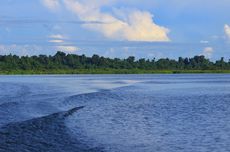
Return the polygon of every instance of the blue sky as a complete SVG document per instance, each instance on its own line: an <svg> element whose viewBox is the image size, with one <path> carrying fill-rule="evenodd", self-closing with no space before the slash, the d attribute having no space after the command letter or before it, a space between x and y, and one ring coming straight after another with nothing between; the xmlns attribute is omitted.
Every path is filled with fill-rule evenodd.
<svg viewBox="0 0 230 152"><path fill-rule="evenodd" d="M215 1L203 0L187 0L185 1L177 0L81 0L22 0L18 1L14 0L5 0L0 2L0 54L7 54L11 53L21 55L48 54L53 54L58 50L70 53L85 54L90 56L96 54L111 57L119 57L124 58L128 56L133 55L139 58L162 58L167 57L171 58L186 57L191 57L195 55L204 55L211 59L217 59L221 57L229 58L230 48L230 0L224 0Z"/></svg>

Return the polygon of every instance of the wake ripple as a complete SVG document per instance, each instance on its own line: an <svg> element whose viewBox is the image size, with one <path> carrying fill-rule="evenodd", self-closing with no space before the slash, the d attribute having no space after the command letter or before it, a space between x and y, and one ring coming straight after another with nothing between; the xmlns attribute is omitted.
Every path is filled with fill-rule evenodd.
<svg viewBox="0 0 230 152"><path fill-rule="evenodd" d="M0 128L0 152L9 152L28 151L39 152L43 151L50 152L72 152L70 151L79 152L86 152L103 151L99 148L93 148L88 147L80 142L76 139L70 136L68 130L65 125L64 122L65 119L84 107L77 107L70 110L63 112L55 113L48 116L43 117L25 121L24 122L20 122L8 124Z"/></svg>

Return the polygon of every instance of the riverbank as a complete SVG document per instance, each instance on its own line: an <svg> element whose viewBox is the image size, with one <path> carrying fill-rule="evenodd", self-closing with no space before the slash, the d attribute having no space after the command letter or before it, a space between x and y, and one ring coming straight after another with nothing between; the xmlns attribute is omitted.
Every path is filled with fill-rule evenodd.
<svg viewBox="0 0 230 152"><path fill-rule="evenodd" d="M17 75L21 74L21 75L48 74L195 74L208 73L230 73L230 70L149 70L131 69L79 69L73 70L59 69L57 70L18 70L4 71L0 71L0 75Z"/></svg>

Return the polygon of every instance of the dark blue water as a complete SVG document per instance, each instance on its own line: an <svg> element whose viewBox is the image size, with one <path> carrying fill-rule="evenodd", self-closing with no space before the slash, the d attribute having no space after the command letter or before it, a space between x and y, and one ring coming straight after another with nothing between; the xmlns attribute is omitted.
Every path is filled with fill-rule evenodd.
<svg viewBox="0 0 230 152"><path fill-rule="evenodd" d="M218 74L206 74L202 75L109 75L37 76L0 76L0 151L6 152L11 151L61 151L76 152L87 151L136 152L230 152L230 75Z"/></svg>

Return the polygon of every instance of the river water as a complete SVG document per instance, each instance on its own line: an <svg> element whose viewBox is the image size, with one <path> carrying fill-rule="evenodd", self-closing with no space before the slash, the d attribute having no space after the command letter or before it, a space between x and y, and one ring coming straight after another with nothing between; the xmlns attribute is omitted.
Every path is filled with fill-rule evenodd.
<svg viewBox="0 0 230 152"><path fill-rule="evenodd" d="M0 76L0 152L34 151L67 152L99 151L114 152L222 152L230 152L230 75L226 74L186 74L184 75L53 75L47 76L43 75L39 76Z"/></svg>

